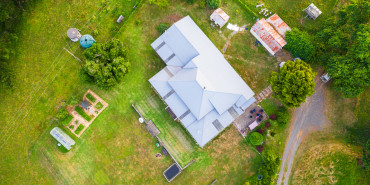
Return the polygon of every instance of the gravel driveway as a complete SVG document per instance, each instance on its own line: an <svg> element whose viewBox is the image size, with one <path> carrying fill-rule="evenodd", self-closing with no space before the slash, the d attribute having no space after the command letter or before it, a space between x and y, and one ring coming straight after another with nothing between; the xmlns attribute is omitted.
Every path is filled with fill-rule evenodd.
<svg viewBox="0 0 370 185"><path fill-rule="evenodd" d="M323 129L326 123L328 123L327 119L325 115L325 103L324 88L325 84L323 84L319 78L320 76L323 73L319 73L320 75L317 75L315 79L315 93L311 97L307 98L306 102L300 105L302 106L295 110L293 118L293 122L288 141L285 148L280 171L278 180L277 184L280 185L284 181L284 185L288 184L288 182L295 155L299 145L303 137L310 132L319 130ZM287 169L287 171L284 170Z"/></svg>

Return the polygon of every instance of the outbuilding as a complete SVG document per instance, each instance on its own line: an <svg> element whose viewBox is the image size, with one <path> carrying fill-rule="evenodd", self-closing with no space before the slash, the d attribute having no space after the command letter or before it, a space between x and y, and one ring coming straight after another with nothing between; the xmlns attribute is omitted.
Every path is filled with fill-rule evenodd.
<svg viewBox="0 0 370 185"><path fill-rule="evenodd" d="M307 8L302 11L306 12L307 16L308 16L313 19L315 20L322 12L312 3L307 7Z"/></svg>
<svg viewBox="0 0 370 185"><path fill-rule="evenodd" d="M58 127L56 127L52 129L50 133L54 138L68 150L72 149L71 148L75 143L75 141L69 136Z"/></svg>
<svg viewBox="0 0 370 185"><path fill-rule="evenodd" d="M224 26L228 21L229 20L229 16L220 8L219 8L215 10L210 17L210 20L216 22L214 23L220 27L220 28Z"/></svg>

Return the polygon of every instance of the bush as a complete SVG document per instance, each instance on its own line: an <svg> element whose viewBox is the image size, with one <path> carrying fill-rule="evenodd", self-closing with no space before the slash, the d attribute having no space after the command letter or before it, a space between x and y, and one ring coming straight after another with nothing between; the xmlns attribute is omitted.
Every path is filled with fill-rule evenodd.
<svg viewBox="0 0 370 185"><path fill-rule="evenodd" d="M273 138L274 137L276 133L275 132L271 132L270 134Z"/></svg>
<svg viewBox="0 0 370 185"><path fill-rule="evenodd" d="M74 110L86 120L89 121L91 121L92 118L88 115L87 115L83 109L79 106L76 106Z"/></svg>
<svg viewBox="0 0 370 185"><path fill-rule="evenodd" d="M262 152L264 148L262 147L264 146L260 145L255 148L260 152Z"/></svg>
<svg viewBox="0 0 370 185"><path fill-rule="evenodd" d="M68 126L71 121L72 121L73 117L74 116L69 115L63 120L61 120L61 122L64 126Z"/></svg>
<svg viewBox="0 0 370 185"><path fill-rule="evenodd" d="M84 125L82 124L80 124L76 130L75 131L75 132L77 135L84 129Z"/></svg>
<svg viewBox="0 0 370 185"><path fill-rule="evenodd" d="M219 7L220 7L221 3L221 0L206 0L206 2L207 6L211 8L211 9L215 9Z"/></svg>
<svg viewBox="0 0 370 185"><path fill-rule="evenodd" d="M312 40L310 36L307 32L298 30L297 28L293 28L291 31L287 31L286 35L286 39L287 43L285 47L288 50L293 54L293 56L302 58L305 61L311 61L315 52L315 48L312 42L310 41Z"/></svg>
<svg viewBox="0 0 370 185"><path fill-rule="evenodd" d="M251 144L257 146L257 145L261 145L263 142L263 137L260 133L256 132L254 132L249 136L249 140Z"/></svg>
<svg viewBox="0 0 370 185"><path fill-rule="evenodd" d="M257 131L258 133L263 134L265 130L262 128L258 128Z"/></svg>
<svg viewBox="0 0 370 185"><path fill-rule="evenodd" d="M156 28L159 33L162 34L168 29L169 29L170 25L167 23L160 23Z"/></svg>
<svg viewBox="0 0 370 185"><path fill-rule="evenodd" d="M284 106L281 107L277 110L279 111L277 115L278 115L276 121L280 124L284 124L288 123L290 119L290 115L286 107Z"/></svg>
<svg viewBox="0 0 370 185"><path fill-rule="evenodd" d="M74 118L70 115L69 115L68 111L63 107L63 108L59 110L59 111L56 115L56 117L63 125L68 126L69 122Z"/></svg>
<svg viewBox="0 0 370 185"><path fill-rule="evenodd" d="M196 1L194 0L187 0L185 1L189 4L192 4Z"/></svg>
<svg viewBox="0 0 370 185"><path fill-rule="evenodd" d="M86 96L87 99L94 103L96 100L89 92Z"/></svg>
<svg viewBox="0 0 370 185"><path fill-rule="evenodd" d="M266 128L268 128L272 125L271 124L270 122L266 122L265 125Z"/></svg>
<svg viewBox="0 0 370 185"><path fill-rule="evenodd" d="M272 114L270 117L271 120L276 120L277 118L275 114Z"/></svg>

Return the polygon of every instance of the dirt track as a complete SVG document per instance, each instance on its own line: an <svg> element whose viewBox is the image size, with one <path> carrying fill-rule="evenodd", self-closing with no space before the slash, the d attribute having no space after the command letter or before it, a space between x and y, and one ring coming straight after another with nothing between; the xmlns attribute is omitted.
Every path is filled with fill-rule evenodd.
<svg viewBox="0 0 370 185"><path fill-rule="evenodd" d="M302 107L297 108L294 113L292 126L288 140L285 148L280 171L278 180L277 184L280 185L284 180L284 185L288 184L291 170L296 152L301 141L304 136L310 132L319 130L323 129L328 122L325 113L325 99L324 88L325 84L322 83L319 78L322 73L319 73L315 79L315 93L311 97L307 98L306 102L300 105Z"/></svg>

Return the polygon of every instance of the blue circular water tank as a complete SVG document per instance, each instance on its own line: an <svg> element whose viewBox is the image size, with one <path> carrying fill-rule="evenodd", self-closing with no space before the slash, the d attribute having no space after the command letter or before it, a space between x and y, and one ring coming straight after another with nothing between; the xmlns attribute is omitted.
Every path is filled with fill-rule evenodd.
<svg viewBox="0 0 370 185"><path fill-rule="evenodd" d="M80 40L80 44L84 49L85 47L85 49L90 47L96 42L92 36L87 34L85 35L83 35Z"/></svg>

